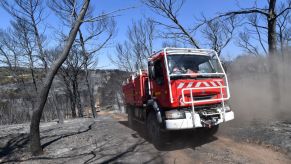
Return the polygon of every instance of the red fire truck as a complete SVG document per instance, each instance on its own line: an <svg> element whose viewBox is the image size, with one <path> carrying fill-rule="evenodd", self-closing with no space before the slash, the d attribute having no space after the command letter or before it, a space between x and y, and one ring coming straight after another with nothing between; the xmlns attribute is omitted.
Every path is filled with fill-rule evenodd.
<svg viewBox="0 0 291 164"><path fill-rule="evenodd" d="M220 123L229 121L234 119L234 113L227 104L227 100L229 100L230 96L227 76L222 66L220 59L215 51L206 49L178 48L166 48L153 54L148 60L148 70L140 70L127 79L122 86L126 108L128 115L128 124L133 127L135 121L144 123L150 140L155 143L160 141L164 131L171 130L180 130L197 128L207 134L212 135L217 131Z"/></svg>

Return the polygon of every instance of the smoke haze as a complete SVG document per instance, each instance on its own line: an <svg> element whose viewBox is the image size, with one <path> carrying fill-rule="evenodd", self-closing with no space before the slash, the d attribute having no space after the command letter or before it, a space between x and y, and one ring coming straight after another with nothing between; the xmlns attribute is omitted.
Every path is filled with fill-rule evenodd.
<svg viewBox="0 0 291 164"><path fill-rule="evenodd" d="M247 124L251 123L255 121L286 121L290 121L291 115L291 99L290 95L291 91L291 72L290 62L286 61L282 61L282 59L276 61L277 75L275 80L271 81L271 78L274 78L272 74L268 68L269 62L265 57L247 56L240 56L230 64L228 70L230 84L230 88L231 96L230 104L232 108L235 112L235 123L242 124ZM274 101L274 95L276 95L273 91L277 91L277 94L279 93L279 98L277 97Z"/></svg>

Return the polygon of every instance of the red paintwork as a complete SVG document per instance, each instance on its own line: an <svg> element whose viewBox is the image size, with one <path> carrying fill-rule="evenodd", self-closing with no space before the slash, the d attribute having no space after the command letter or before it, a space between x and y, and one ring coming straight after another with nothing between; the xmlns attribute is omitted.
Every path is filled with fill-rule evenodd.
<svg viewBox="0 0 291 164"><path fill-rule="evenodd" d="M183 79L171 80L171 87L172 91L173 103L171 103L170 98L167 78L166 75L166 69L164 63L164 57L163 52L161 52L153 56L152 56L150 60L154 61L162 59L163 67L164 81L163 85L158 85L155 80L150 80L150 84L151 88L150 88L152 96L155 97L158 104L161 109L165 108L170 109L168 108L190 107L192 104L183 104L179 101L182 97L182 89L188 87L189 83L193 83L191 88L195 86L199 82L201 83L200 87L207 87L204 82L213 87L213 81L215 85L219 86L218 80L223 86L225 85L223 79L218 78L196 79L198 80L192 79ZM124 95L125 104L141 107L146 103L147 99L145 91L146 80L148 80L147 72L141 72L143 74L128 78L128 83L124 84L122 87ZM193 96L198 96L213 95L212 99L221 98L220 89L218 88L216 89L199 89L193 91ZM222 101L218 100L213 102L197 102L193 105L197 106L201 105L216 104ZM185 91L185 101L190 100L190 92ZM223 89L223 93L224 97L227 97L226 93L226 89ZM180 83L184 83L183 87L179 88L178 87Z"/></svg>
<svg viewBox="0 0 291 164"><path fill-rule="evenodd" d="M132 75L129 79L128 77L128 83L122 86L122 88L124 95L124 99L126 103L134 106L142 106L146 100L145 87L145 83L148 78L148 76L146 72L142 72L142 74L137 76L134 79Z"/></svg>
<svg viewBox="0 0 291 164"><path fill-rule="evenodd" d="M170 102L165 103L164 107L168 107L169 106L171 108L180 107L191 106L191 104L183 104L179 101L182 97L182 89L187 88L188 85L191 85L188 83L193 83L192 86L193 87L198 83L200 82L201 83L200 87L196 87L198 88L202 88L207 87L203 82L206 82L208 85L213 86L210 82L214 82L218 87L220 85L215 81L219 81L223 86L224 84L224 83L222 79L215 78L213 79L209 78L207 79L201 79L197 80L193 79L185 79L175 80L171 80L171 84L173 97L173 101L172 105ZM202 89L192 90L192 94L194 97L197 96L202 96L213 95L212 99L213 99L221 98L220 89L218 88L214 88L216 89ZM216 100L218 101L208 102L196 102L193 104L197 106L202 105L213 104L221 102L222 101ZM190 95L191 94L189 90L185 91L184 90L185 101L187 102L191 102ZM225 88L224 90L223 88L222 91L224 95L224 97L227 97ZM182 84L180 83L184 83L184 85L182 88L178 88L179 84Z"/></svg>

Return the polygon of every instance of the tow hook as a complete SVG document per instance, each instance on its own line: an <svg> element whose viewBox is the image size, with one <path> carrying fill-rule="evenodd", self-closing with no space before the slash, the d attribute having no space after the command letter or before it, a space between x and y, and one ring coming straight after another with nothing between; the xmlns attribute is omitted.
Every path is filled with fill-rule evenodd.
<svg viewBox="0 0 291 164"><path fill-rule="evenodd" d="M203 120L200 121L206 126L204 127L211 128L212 124L213 123L208 123L207 121Z"/></svg>

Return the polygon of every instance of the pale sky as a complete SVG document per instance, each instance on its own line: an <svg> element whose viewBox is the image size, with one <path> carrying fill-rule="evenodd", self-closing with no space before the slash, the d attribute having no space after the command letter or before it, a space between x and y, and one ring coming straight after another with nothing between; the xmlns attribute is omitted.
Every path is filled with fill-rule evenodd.
<svg viewBox="0 0 291 164"><path fill-rule="evenodd" d="M140 19L143 17L149 17L161 20L166 22L166 21L146 7L138 0L91 0L95 8L95 14L103 12L108 12L131 7L135 7L134 9L130 9L123 11L118 14L119 16L115 18L117 25L117 31L114 38L111 42L111 46L104 50L99 54L98 58L99 62L98 67L110 69L111 68L116 68L110 62L108 58L108 54L115 55L115 43L122 42L127 39L126 34L127 28L131 25L132 21ZM195 17L199 17L203 13L207 17L212 17L216 14L220 12L224 12L232 10L238 9L238 3L242 7L249 7L253 5L255 1L251 0L236 0L186 0L184 5L179 14L179 18L182 24L188 27L195 24ZM54 29L63 28L59 25L59 21L55 14L48 9L46 11L47 18L46 18L45 22L47 22L45 30L46 35L49 43L48 45L54 45L55 41L53 40L54 36ZM233 41L223 52L224 58L232 57L242 53L242 50L236 46L236 45ZM1 21L0 28L5 29L9 27L11 18L1 7L0 9ZM154 45L155 50L160 50L162 45L160 40L158 38ZM257 2L258 6L264 6L268 0L261 0ZM197 40L201 39L201 36L196 36Z"/></svg>

